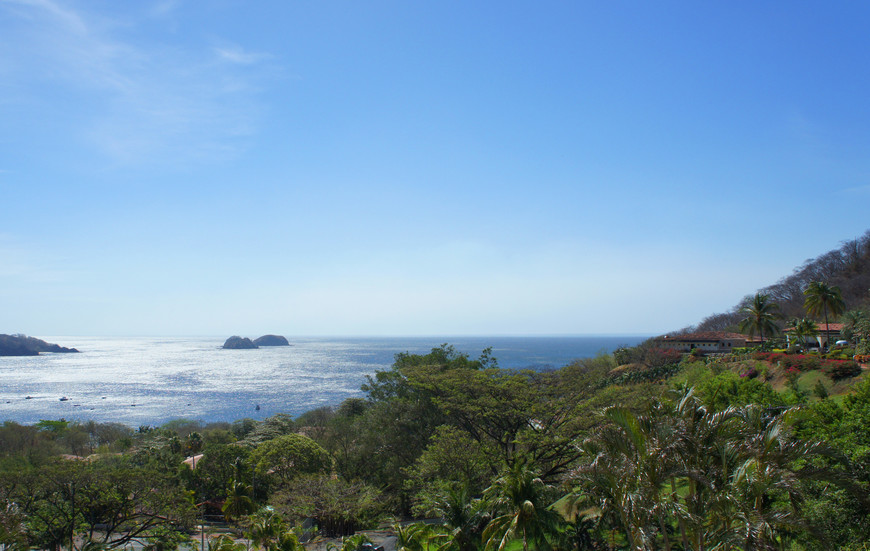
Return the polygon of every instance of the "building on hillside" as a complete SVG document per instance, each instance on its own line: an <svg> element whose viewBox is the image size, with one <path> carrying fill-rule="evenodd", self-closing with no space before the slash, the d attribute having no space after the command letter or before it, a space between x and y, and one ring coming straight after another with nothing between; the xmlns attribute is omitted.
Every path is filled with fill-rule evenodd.
<svg viewBox="0 0 870 551"><path fill-rule="evenodd" d="M828 348L830 343L835 343L842 338L841 333L845 324L839 323L820 323L816 325L816 335L804 337L802 344L811 347ZM785 329L788 344L791 345L795 338L791 333L794 327L788 327Z"/></svg>
<svg viewBox="0 0 870 551"><path fill-rule="evenodd" d="M734 348L745 347L747 340L746 335L735 333L719 331L709 331L677 335L666 335L657 339L657 344L663 348L676 350L682 352L690 352L696 349L706 353L716 353L729 352Z"/></svg>

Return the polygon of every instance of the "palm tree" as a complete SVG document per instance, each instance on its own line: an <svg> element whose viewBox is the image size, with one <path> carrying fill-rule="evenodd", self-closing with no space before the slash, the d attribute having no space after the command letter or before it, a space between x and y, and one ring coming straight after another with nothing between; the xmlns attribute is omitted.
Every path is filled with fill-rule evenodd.
<svg viewBox="0 0 870 551"><path fill-rule="evenodd" d="M842 333L843 337L857 346L859 339L858 327L862 324L860 323L868 318L863 310L851 310L844 313L841 319L844 325Z"/></svg>
<svg viewBox="0 0 870 551"><path fill-rule="evenodd" d="M437 544L436 551L474 551L480 547L480 543L483 519L480 500L472 500L466 486L456 489L451 489L442 498L436 507L436 511L444 520L444 531L434 536L431 541Z"/></svg>
<svg viewBox="0 0 870 551"><path fill-rule="evenodd" d="M758 406L749 406L738 411L744 428L740 448L743 461L733 474L731 482L731 492L741 504L738 524L746 548L761 549L776 541L783 543L788 534L805 525L799 506L803 499L804 481L809 480L825 481L850 490L852 485L837 467L847 465L847 460L837 451L822 442L792 438L787 429L798 410L792 409L773 415ZM813 458L825 458L824 464L818 461Z"/></svg>
<svg viewBox="0 0 870 551"><path fill-rule="evenodd" d="M429 525L422 523L415 523L404 526L396 524L393 528L397 538L396 547L397 551L423 551L428 548L428 541L432 534L432 530Z"/></svg>
<svg viewBox="0 0 870 551"><path fill-rule="evenodd" d="M231 537L227 535L221 535L213 539L208 542L208 551L245 551L246 547L243 543L237 542Z"/></svg>
<svg viewBox="0 0 870 551"><path fill-rule="evenodd" d="M276 513L269 507L264 507L255 514L250 517L251 522L248 533L248 537L254 546L266 550L272 550L276 549L281 537L286 531L285 525L282 517Z"/></svg>
<svg viewBox="0 0 870 551"><path fill-rule="evenodd" d="M483 540L488 551L504 551L511 541L520 540L525 551L531 548L543 551L551 548L550 539L557 531L561 520L559 515L549 507L549 489L537 475L523 463L518 462L486 490L485 495L493 506L494 516L483 531Z"/></svg>
<svg viewBox="0 0 870 551"><path fill-rule="evenodd" d="M576 494L575 509L585 508L587 518L597 514L605 521L622 528L629 546L633 550L657 549L657 534L661 535L663 549L670 550L669 520L685 518L685 507L664 494L670 484L673 495L675 479L683 475L683 467L677 462L679 441L670 418L660 410L646 415L637 415L623 408L612 407L605 410L604 417L611 423L583 445L583 453L590 461L576 471L580 485Z"/></svg>
<svg viewBox="0 0 870 551"><path fill-rule="evenodd" d="M791 323L791 327L789 330L790 336L794 338L796 342L802 346L805 344L808 337L815 337L817 330L815 323L811 319L805 318L796 318Z"/></svg>
<svg viewBox="0 0 870 551"><path fill-rule="evenodd" d="M830 286L826 283L822 282L811 282L804 291L805 298L804 307L810 315L818 315L823 313L826 327L826 332L825 349L830 339L830 329L828 325L828 313L835 315L842 314L845 309L845 304L838 286Z"/></svg>
<svg viewBox="0 0 870 551"><path fill-rule="evenodd" d="M230 486L227 498L222 508L223 513L231 520L233 520L256 511L257 507L252 498L252 487L240 481L234 481Z"/></svg>
<svg viewBox="0 0 870 551"><path fill-rule="evenodd" d="M769 301L769 295L765 294L757 293L754 297L751 303L743 306L739 311L747 315L739 324L740 331L754 336L757 331L761 338L761 346L764 346L764 334L772 335L780 330L775 323L774 320L780 317L779 310L779 306L775 303Z"/></svg>

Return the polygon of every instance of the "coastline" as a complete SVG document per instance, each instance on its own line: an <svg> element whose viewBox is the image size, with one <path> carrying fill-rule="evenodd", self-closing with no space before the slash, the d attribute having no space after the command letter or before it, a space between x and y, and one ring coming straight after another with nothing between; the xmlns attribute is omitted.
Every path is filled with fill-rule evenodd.
<svg viewBox="0 0 870 551"><path fill-rule="evenodd" d="M622 345L637 344L647 336L397 337L288 337L292 346L251 350L220 350L224 337L79 337L51 336L42 337L65 346L76 346L82 353L72 355L50 354L26 358L0 357L0 375L5 384L0 389L0 420L30 423L43 419L93 420L103 422L120 422L131 426L160 423L171 419L186 418L211 422L250 418L260 420L280 412L295 416L318 407L337 404L347 398L359 395L366 376L391 367L395 353L426 353L445 342L475 359L484 348L490 347L501 368L543 370L562 367L574 359L593 356Z"/></svg>

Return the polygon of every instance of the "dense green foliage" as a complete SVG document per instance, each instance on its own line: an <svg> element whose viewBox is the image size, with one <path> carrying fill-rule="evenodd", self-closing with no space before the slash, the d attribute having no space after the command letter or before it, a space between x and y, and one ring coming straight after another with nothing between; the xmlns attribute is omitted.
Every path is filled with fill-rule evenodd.
<svg viewBox="0 0 870 551"><path fill-rule="evenodd" d="M425 355L399 354L391 369L371 375L360 397L295 418L280 414L261 422L249 420L208 425L185 419L134 431L121 425L46 420L29 427L6 421L0 428L0 544L13 548L120 548L136 540L151 549L174 549L188 538L198 518L223 521L258 548L270 551L300 550L300 523L308 518L322 536L343 537L384 522L423 517L440 518L440 523L397 526L400 549L470 551L532 549L859 549L870 537L867 496L870 483L870 387L856 362L817 355L743 352L707 358L659 350L652 341L546 372L500 370L488 350L475 360L444 344ZM239 551L239 542L223 535L208 541L214 551ZM348 549L360 542L346 539Z"/></svg>

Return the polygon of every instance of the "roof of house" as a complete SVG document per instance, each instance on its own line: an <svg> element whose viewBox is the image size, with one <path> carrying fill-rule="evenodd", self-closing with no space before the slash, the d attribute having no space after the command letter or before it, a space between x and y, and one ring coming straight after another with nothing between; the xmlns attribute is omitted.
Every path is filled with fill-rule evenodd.
<svg viewBox="0 0 870 551"><path fill-rule="evenodd" d="M841 323L831 323L827 324L823 323L815 324L817 332L824 332L828 331L835 332L841 332L845 324ZM785 331L790 331L794 330L794 326L790 326L785 329Z"/></svg>
<svg viewBox="0 0 870 551"><path fill-rule="evenodd" d="M182 461L193 469L195 468L203 456L205 454L195 454L197 455L190 456Z"/></svg>
<svg viewBox="0 0 870 551"><path fill-rule="evenodd" d="M706 331L704 332L700 332L669 336L670 335L665 335L662 339L673 341L710 341L733 340L737 339L746 340L746 335L736 333L720 331Z"/></svg>

